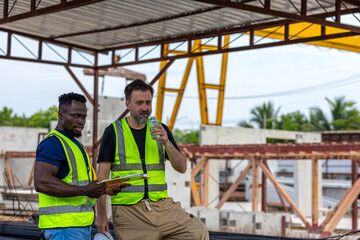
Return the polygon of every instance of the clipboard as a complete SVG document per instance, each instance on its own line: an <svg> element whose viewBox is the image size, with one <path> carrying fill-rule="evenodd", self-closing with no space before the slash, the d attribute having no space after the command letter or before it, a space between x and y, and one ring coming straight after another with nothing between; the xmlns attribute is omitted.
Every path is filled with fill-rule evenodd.
<svg viewBox="0 0 360 240"><path fill-rule="evenodd" d="M146 174L142 174L138 173L139 174L134 174L112 179L102 180L101 183L105 183L105 185L113 184L117 183L133 181L136 180L147 179L151 178Z"/></svg>

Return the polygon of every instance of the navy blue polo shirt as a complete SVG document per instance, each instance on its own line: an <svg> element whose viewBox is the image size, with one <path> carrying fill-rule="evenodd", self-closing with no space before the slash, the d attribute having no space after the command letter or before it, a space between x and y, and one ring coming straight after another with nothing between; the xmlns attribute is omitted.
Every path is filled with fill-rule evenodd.
<svg viewBox="0 0 360 240"><path fill-rule="evenodd" d="M57 178L62 179L66 177L70 171L64 150L62 145L60 141L57 137L50 137L45 139L38 145L36 153L36 161L41 161L49 163L58 167L59 170L56 176ZM79 142L74 138L70 137L63 131L58 131L67 137L75 143L79 147L83 154L87 168L88 166L87 157L84 149Z"/></svg>

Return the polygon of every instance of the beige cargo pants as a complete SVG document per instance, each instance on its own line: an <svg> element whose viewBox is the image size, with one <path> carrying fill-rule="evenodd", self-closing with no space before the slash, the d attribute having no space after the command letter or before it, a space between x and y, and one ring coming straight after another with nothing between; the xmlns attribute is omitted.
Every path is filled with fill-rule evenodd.
<svg viewBox="0 0 360 240"><path fill-rule="evenodd" d="M115 231L117 238L121 240L138 240L136 239L147 240L209 240L209 234L205 225L197 218L183 210L179 202L174 202L172 198L166 198L156 202L148 201L142 201L134 205L127 206L123 205L117 205L112 207L112 212Z"/></svg>

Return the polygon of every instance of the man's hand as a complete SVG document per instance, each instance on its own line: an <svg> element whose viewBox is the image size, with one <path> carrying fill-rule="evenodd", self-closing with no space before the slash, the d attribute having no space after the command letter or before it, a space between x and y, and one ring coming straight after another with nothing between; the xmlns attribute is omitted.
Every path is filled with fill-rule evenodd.
<svg viewBox="0 0 360 240"><path fill-rule="evenodd" d="M108 221L107 217L105 213L102 214L98 212L96 214L95 220L95 224L99 233L105 234L105 231L110 232L109 228ZM102 196L105 197L105 196L106 195Z"/></svg>
<svg viewBox="0 0 360 240"><path fill-rule="evenodd" d="M88 185L84 187L85 195L91 198L98 198L104 193L105 185L104 183L101 183L97 181L93 181L88 184Z"/></svg>
<svg viewBox="0 0 360 240"><path fill-rule="evenodd" d="M128 183L117 183L115 184L110 184L105 186L105 193L111 196L117 195L122 189L128 187L132 185Z"/></svg>
<svg viewBox="0 0 360 240"><path fill-rule="evenodd" d="M158 135L160 136L153 139L155 140L159 140L161 141L163 145L167 145L166 144L168 141L168 137L167 133L165 129L161 124L158 124L153 127L157 127L151 131L153 135Z"/></svg>

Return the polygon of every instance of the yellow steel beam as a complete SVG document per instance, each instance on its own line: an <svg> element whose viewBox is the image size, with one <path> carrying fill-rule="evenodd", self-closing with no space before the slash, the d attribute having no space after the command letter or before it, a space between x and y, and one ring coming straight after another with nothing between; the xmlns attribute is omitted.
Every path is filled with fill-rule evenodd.
<svg viewBox="0 0 360 240"><path fill-rule="evenodd" d="M207 50L214 51L218 50L218 46L210 45L202 45L201 48L203 50Z"/></svg>
<svg viewBox="0 0 360 240"><path fill-rule="evenodd" d="M187 64L182 80L178 94L175 102L174 107L172 112L171 117L168 123L168 126L170 130L172 130L174 126L177 114L182 100L183 95L190 73L194 58L189 58Z"/></svg>
<svg viewBox="0 0 360 240"><path fill-rule="evenodd" d="M227 69L228 57L228 53L223 53L222 60L221 70L220 79L220 86L218 96L218 103L217 110L216 123L217 125L221 125L222 123L223 107L224 103L225 89L226 79ZM224 49L228 48L229 44L230 36L228 35L227 34L224 38L224 42L223 49Z"/></svg>
<svg viewBox="0 0 360 240"><path fill-rule="evenodd" d="M195 58L196 60L197 73L201 120L201 124L221 125L222 121L222 117L224 100L224 94L226 75L228 57L228 53L224 53L222 57L222 64L221 69L220 84L206 84L205 82L204 65L202 56ZM174 92L178 93L171 117L168 123L168 127L172 130L174 126L176 118L182 99L183 95L189 76L194 58L190 58L189 58L182 81L179 89L165 87L166 77L166 73L159 79L158 92L156 111L156 118L161 121L162 117L162 112L164 101L164 92ZM209 123L206 89L214 89L219 91L218 100L216 123ZM201 52L202 49L217 50L218 46L202 45L201 40L195 40L191 50L194 52ZM165 45L164 50L165 55L172 54L179 54L177 55L185 54L185 52L173 50L169 49L168 45ZM228 48L230 38L228 35L224 37L224 48ZM166 62L161 62L161 69L165 66Z"/></svg>
<svg viewBox="0 0 360 240"><path fill-rule="evenodd" d="M168 56L169 54L178 55L183 55L189 53L185 51L173 50L169 49L165 52Z"/></svg>
<svg viewBox="0 0 360 240"><path fill-rule="evenodd" d="M204 84L204 87L208 89L213 89L217 90L221 89L221 86L216 84Z"/></svg>
<svg viewBox="0 0 360 240"><path fill-rule="evenodd" d="M157 95L157 100L155 117L158 121L162 121L162 117L164 100L164 93L166 78L166 72L164 72L164 73L159 79ZM160 71L164 68L167 63L167 61L161 61L160 64ZM168 48L168 44L165 44L164 47L164 55L167 56Z"/></svg>
<svg viewBox="0 0 360 240"><path fill-rule="evenodd" d="M180 89L168 88L164 88L164 91L167 92L174 92L178 93L182 91Z"/></svg>
<svg viewBox="0 0 360 240"><path fill-rule="evenodd" d="M200 106L201 124L205 125L209 123L208 112L207 99L206 95L205 82L204 67L203 60L202 56L201 56L194 58L196 59L197 75L198 84L199 98ZM201 50L201 40L195 40L194 43L195 48L195 52L200 52Z"/></svg>
<svg viewBox="0 0 360 240"><path fill-rule="evenodd" d="M360 36L353 36L351 37L340 38L318 41L310 42L305 44L320 46L356 52L360 52ZM302 22L300 23L289 24L289 39L294 39L307 37L318 36L321 32L321 26L316 24ZM275 27L259 30L257 30L253 33L257 36L259 36L283 40L284 36L284 27ZM349 32L346 30L330 27L325 27L325 34L331 34Z"/></svg>

